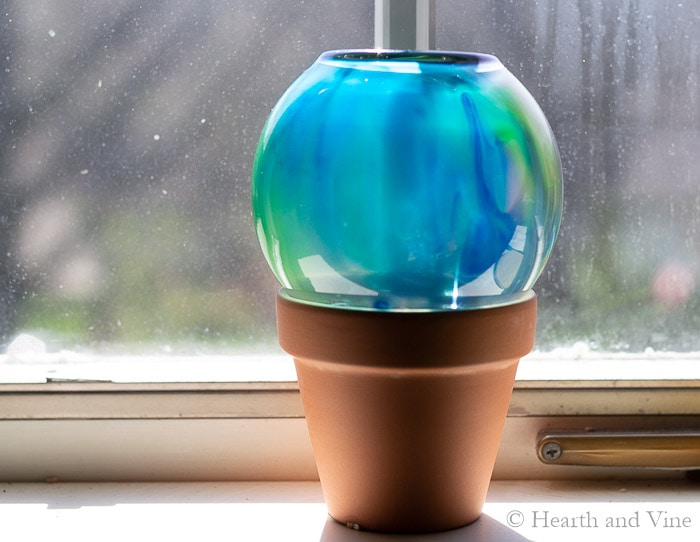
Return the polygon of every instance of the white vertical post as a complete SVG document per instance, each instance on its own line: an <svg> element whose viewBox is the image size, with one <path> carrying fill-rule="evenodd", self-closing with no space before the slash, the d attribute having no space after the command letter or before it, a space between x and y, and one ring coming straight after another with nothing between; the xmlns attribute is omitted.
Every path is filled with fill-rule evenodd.
<svg viewBox="0 0 700 542"><path fill-rule="evenodd" d="M375 47L381 49L424 50L435 49L435 0L375 0Z"/></svg>

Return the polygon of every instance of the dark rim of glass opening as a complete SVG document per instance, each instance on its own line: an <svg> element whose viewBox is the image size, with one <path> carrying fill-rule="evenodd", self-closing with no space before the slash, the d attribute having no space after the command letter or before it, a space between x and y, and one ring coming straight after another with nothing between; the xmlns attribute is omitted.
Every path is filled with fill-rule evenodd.
<svg viewBox="0 0 700 542"><path fill-rule="evenodd" d="M328 51L322 54L320 59L325 60L372 61L416 62L425 63L454 65L455 64L468 65L501 64L495 56L482 53L447 51L425 51L403 50L360 49L358 50L342 50Z"/></svg>

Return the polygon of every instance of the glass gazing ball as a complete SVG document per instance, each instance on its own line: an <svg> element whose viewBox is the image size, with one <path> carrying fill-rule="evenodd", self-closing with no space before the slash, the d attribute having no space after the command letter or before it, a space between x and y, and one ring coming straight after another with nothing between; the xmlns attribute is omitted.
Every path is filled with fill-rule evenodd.
<svg viewBox="0 0 700 542"><path fill-rule="evenodd" d="M347 304L380 308L459 308L486 296L511 296L530 289L539 276L550 253L558 231L562 208L561 166L555 140L542 111L524 87L495 57L472 53L352 50L324 52L287 90L272 111L263 130L253 164L252 181L253 212L258 238L271 268L283 286L308 299L344 299Z"/></svg>

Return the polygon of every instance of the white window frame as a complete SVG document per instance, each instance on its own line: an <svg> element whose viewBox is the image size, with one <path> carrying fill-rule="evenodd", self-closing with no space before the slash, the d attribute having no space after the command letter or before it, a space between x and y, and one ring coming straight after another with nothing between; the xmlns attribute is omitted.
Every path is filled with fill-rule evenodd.
<svg viewBox="0 0 700 542"><path fill-rule="evenodd" d="M146 358L103 358L74 363L44 363L27 367L0 360L0 444L0 481L17 481L315 480L316 473L291 357L275 355L262 357L200 358L174 360ZM697 432L700 427L700 382L697 378L698 355L654 355L601 357L571 353L531 354L521 361L493 479L629 478L682 477L687 470L545 465L537 456L537 439L544 433L560 432L611 431L636 433ZM146 382L145 377L167 372L173 377L170 382ZM104 374L114 375L109 382Z"/></svg>

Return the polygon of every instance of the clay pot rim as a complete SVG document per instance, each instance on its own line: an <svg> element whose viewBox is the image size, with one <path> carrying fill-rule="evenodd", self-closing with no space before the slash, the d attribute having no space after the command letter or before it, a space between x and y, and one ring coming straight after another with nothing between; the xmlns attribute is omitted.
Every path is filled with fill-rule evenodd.
<svg viewBox="0 0 700 542"><path fill-rule="evenodd" d="M455 367L518 359L531 351L534 345L537 303L534 293L527 295L524 301L513 304L475 310L431 311L382 311L356 310L301 302L281 292L277 299L278 334L280 346L294 358L343 364L378 367L417 368Z"/></svg>

